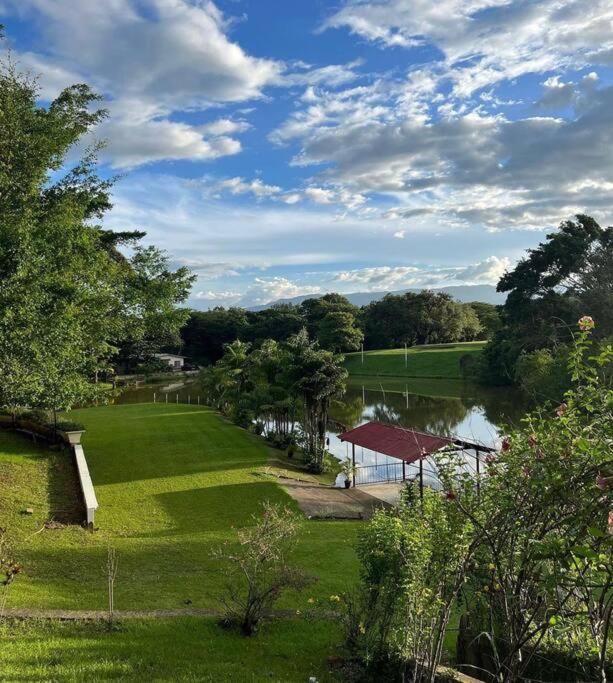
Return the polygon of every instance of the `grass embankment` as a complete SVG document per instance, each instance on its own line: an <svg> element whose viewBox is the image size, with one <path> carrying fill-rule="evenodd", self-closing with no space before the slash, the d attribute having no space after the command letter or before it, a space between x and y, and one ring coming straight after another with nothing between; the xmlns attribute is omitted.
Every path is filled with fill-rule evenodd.
<svg viewBox="0 0 613 683"><path fill-rule="evenodd" d="M405 348L397 349L373 350L364 352L364 360L362 364L362 354L358 352L346 355L345 366L351 375L360 376L379 376L458 379L462 377L460 361L461 356L469 355L476 358L481 352L486 342L465 342L452 344L428 345L408 348L406 366L405 363Z"/></svg>
<svg viewBox="0 0 613 683"><path fill-rule="evenodd" d="M262 440L224 421L214 412L197 406L145 404L112 406L75 411L72 415L88 427L83 443L99 503L95 533L74 525L59 529L41 529L47 520L57 518L57 501L65 498L66 480L57 461L68 456L34 446L19 435L0 433L0 519L12 538L15 558L24 566L24 572L11 588L9 606L74 609L98 609L106 607L106 547L115 547L120 562L114 600L117 609L181 608L186 606L218 609L224 575L211 553L225 542L235 542L237 528L249 524L264 500L295 506L268 470L269 450ZM288 597L280 606L301 609L309 597L325 599L342 590L356 571L354 543L359 522L306 522L303 527L295 561L320 579L306 595ZM21 514L32 506L34 515Z"/></svg>

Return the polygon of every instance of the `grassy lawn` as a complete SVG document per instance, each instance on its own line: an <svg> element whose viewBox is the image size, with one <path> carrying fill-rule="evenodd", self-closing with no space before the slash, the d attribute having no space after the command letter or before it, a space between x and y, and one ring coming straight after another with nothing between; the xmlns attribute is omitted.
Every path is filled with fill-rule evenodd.
<svg viewBox="0 0 613 683"><path fill-rule="evenodd" d="M127 621L121 625L121 630L109 633L99 623L12 622L0 627L0 681L80 681L118 680L141 681L267 681L271 682L306 681L313 675L321 682L332 680L328 672L327 657L335 652L334 646L341 638L338 627L330 621L280 620L265 626L261 633L250 639L222 630L211 620L191 618L184 619Z"/></svg>
<svg viewBox="0 0 613 683"><path fill-rule="evenodd" d="M94 533L72 524L62 529L42 529L46 520L60 518L57 501L65 499L72 474L67 455L35 447L22 436L0 432L0 486L10 494L0 496L0 518L14 542L16 559L24 566L24 572L11 588L8 606L77 609L104 609L106 598L105 565L108 545L116 549L119 561L115 600L116 609L183 608L187 603L194 607L217 608L224 575L211 553L225 541L234 542L236 528L248 524L264 500L294 505L267 470L269 451L262 440L230 424L209 409L184 405L143 404L110 406L76 411L72 415L87 426L84 446L100 506ZM324 600L347 587L348 578L357 576L354 543L360 522L305 522L295 560L320 580L306 594L288 597L279 606L302 609L309 597ZM21 514L28 506L34 508L34 515Z"/></svg>
<svg viewBox="0 0 613 683"><path fill-rule="evenodd" d="M479 354L486 342L466 342L464 343L432 345L408 348L408 361L405 368L405 349L376 350L364 352L364 364L360 352L346 354L345 366L351 375L362 376L380 376L461 379L460 358L465 355Z"/></svg>

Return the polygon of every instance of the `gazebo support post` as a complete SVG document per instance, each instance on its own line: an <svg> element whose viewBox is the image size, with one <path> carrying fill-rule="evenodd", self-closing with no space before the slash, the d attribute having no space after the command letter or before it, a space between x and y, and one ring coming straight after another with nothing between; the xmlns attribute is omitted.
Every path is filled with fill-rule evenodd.
<svg viewBox="0 0 613 683"><path fill-rule="evenodd" d="M352 443L352 484L355 489L356 484L355 469L356 468L355 461L355 444Z"/></svg>
<svg viewBox="0 0 613 683"><path fill-rule="evenodd" d="M424 488L423 464L423 458L419 458L419 485L420 499L423 500Z"/></svg>
<svg viewBox="0 0 613 683"><path fill-rule="evenodd" d="M406 479L406 461L404 460L402 460L402 475L403 483Z"/></svg>

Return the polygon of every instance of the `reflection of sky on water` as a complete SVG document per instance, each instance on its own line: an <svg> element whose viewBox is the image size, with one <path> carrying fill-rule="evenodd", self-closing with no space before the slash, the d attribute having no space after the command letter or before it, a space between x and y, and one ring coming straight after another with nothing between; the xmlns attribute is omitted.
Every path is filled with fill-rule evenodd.
<svg viewBox="0 0 613 683"><path fill-rule="evenodd" d="M501 425L507 422L517 422L521 409L521 401L506 389L495 390L465 385L460 382L454 383L437 381L421 382L419 387L402 386L397 380L378 382L379 388L362 386L354 380L348 386L345 396L332 410L332 417L350 429L370 421L375 420L444 436L455 436L496 448L500 443ZM396 459L356 447L356 463L368 467L358 475L362 483L383 479L402 480L402 463ZM340 441L335 432L330 432L329 451L339 459L351 457L351 445ZM424 462L424 478L427 483L434 483L436 479L436 467L431 457ZM473 451L465 457L466 469L473 472L475 465ZM405 469L407 479L418 475L417 465L407 465Z"/></svg>

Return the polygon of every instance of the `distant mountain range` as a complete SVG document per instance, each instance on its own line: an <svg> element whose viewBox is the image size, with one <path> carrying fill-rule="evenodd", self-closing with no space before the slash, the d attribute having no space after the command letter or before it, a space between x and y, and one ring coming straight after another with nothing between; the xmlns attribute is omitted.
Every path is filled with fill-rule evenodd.
<svg viewBox="0 0 613 683"><path fill-rule="evenodd" d="M476 302L481 302L499 305L504 303L506 299L506 294L497 292L495 287L491 285L458 285L432 289L432 291L445 292L458 301L465 303ZM419 292L427 288L411 288L402 290L374 292L359 292L343 294L352 304L359 306L364 306L371 302L380 300L387 294L399 295L408 292ZM264 305L252 307L248 310L255 311L264 310L278 304L299 304L306 300L321 297L312 295L304 295L290 298L276 300Z"/></svg>

